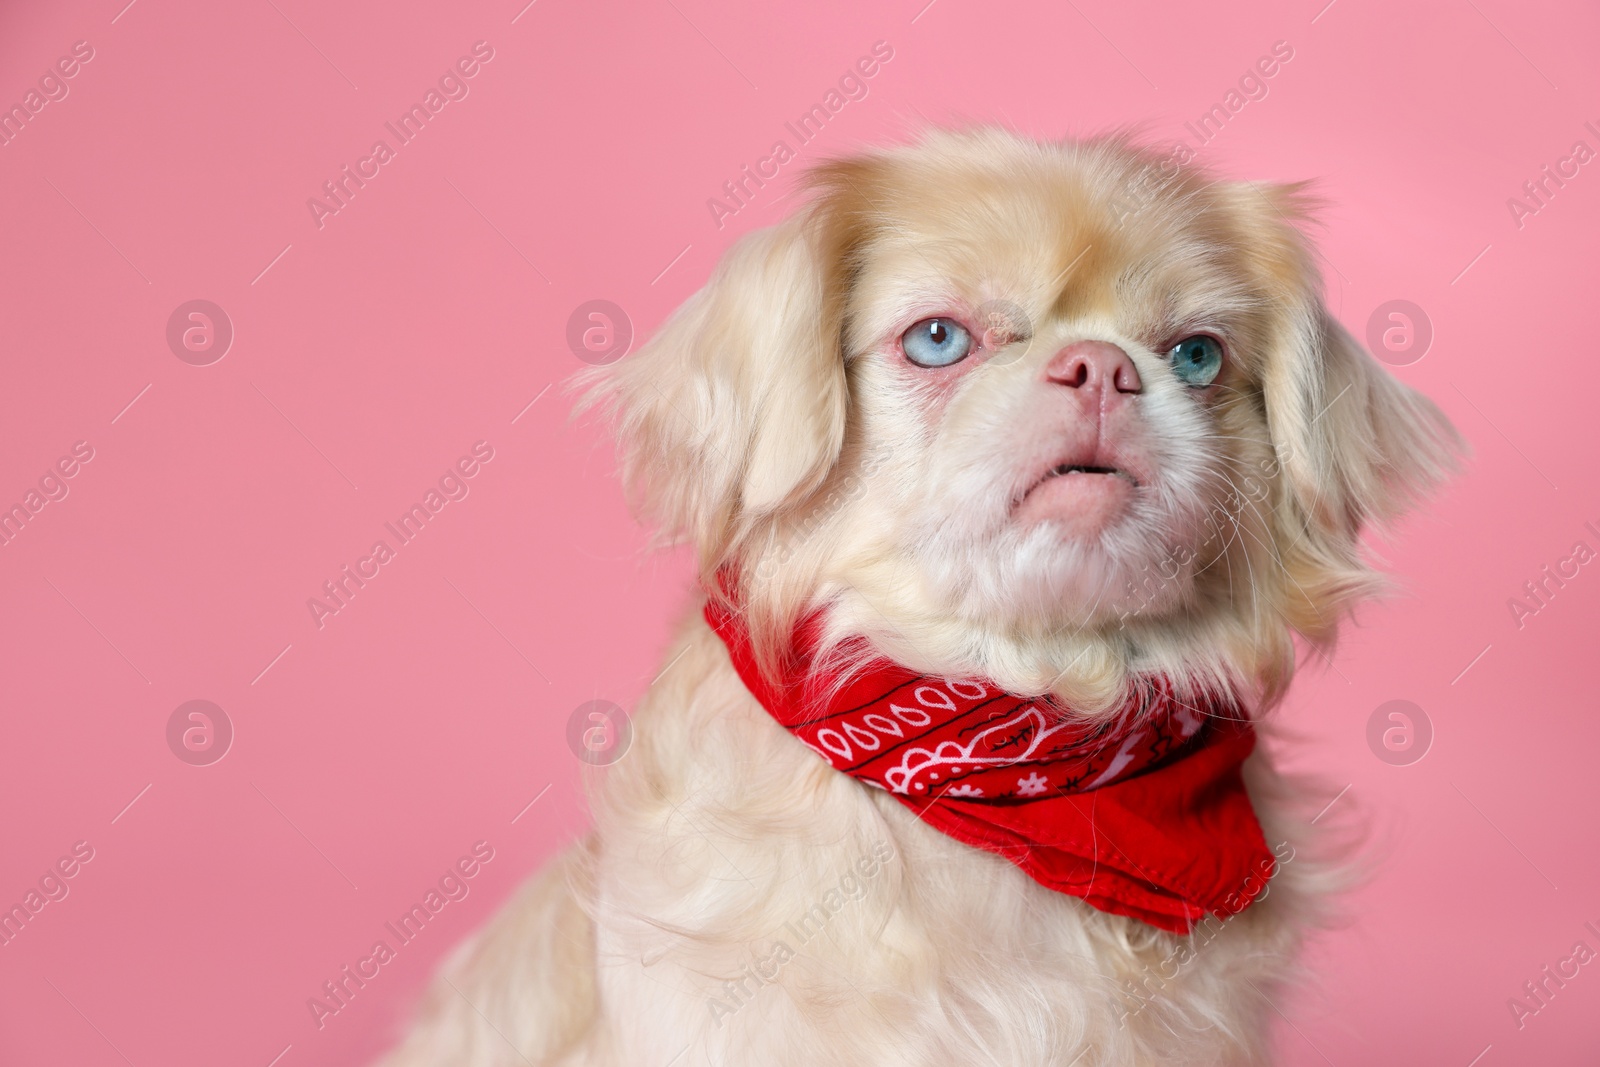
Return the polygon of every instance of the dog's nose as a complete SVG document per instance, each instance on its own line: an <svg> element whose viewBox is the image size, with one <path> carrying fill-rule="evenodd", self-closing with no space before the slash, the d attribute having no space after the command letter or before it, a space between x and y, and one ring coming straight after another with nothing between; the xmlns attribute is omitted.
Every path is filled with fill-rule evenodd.
<svg viewBox="0 0 1600 1067"><path fill-rule="evenodd" d="M1117 394L1136 394L1142 391L1141 379L1131 359L1119 346L1104 341L1081 341L1066 346L1052 358L1045 368L1045 376L1048 381L1077 389L1108 392L1112 386Z"/></svg>

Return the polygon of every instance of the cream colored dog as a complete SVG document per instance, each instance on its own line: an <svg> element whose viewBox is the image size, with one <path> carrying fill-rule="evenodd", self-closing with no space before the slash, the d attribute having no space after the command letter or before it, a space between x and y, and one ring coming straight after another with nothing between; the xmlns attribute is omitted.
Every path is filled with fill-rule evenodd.
<svg viewBox="0 0 1600 1067"><path fill-rule="evenodd" d="M1385 375L1323 307L1299 189L1218 181L1118 139L1044 144L996 131L929 134L918 144L826 164L812 174L813 199L785 224L746 236L641 353L599 372L592 383L616 416L625 483L644 515L696 547L705 590L733 581L761 662L780 662L799 619L820 609L831 640L852 634L889 659L944 678L985 678L1016 695L1053 694L1088 718L1108 711L1137 674L1232 687L1260 717L1283 695L1295 665L1291 634L1326 645L1345 611L1379 584L1359 552L1363 525L1392 516L1450 469L1457 438L1435 406ZM419 1023L390 1065L1016 1065L1233 1064L1265 1061L1270 1008L1327 881L1295 812L1328 796L1299 797L1258 748L1244 771L1277 871L1263 900L1180 937L1043 887L1010 862L935 831L893 797L834 770L755 702L697 609L683 625L664 672L636 708L633 748L595 784L593 833L557 860L447 965Z"/></svg>

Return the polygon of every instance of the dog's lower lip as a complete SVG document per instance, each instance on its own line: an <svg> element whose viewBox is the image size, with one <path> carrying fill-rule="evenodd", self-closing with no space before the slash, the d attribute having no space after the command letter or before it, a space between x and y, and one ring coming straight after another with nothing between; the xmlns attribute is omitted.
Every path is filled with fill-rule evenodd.
<svg viewBox="0 0 1600 1067"><path fill-rule="evenodd" d="M1092 539L1122 519L1139 491L1139 481L1127 469L1091 463L1065 462L1051 467L1013 504L1013 516L1025 524L1052 522L1063 536Z"/></svg>

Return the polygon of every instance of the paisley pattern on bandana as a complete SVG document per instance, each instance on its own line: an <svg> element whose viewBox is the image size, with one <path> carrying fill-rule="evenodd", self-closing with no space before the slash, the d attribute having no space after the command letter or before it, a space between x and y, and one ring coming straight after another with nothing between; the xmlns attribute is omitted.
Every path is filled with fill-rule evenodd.
<svg viewBox="0 0 1600 1067"><path fill-rule="evenodd" d="M1185 702L1159 675L1139 678L1116 713L1089 723L1052 699L1015 696L982 679L939 679L881 659L841 680L813 661L815 618L797 628L784 677L768 678L757 667L742 620L731 608L711 599L704 616L723 642L742 681L772 717L837 770L893 795L926 822L968 845L999 854L1049 888L1081 898L1096 908L1183 934L1207 914L1232 915L1263 894L1275 865L1242 782L1240 767L1255 745L1248 712L1228 693Z"/></svg>

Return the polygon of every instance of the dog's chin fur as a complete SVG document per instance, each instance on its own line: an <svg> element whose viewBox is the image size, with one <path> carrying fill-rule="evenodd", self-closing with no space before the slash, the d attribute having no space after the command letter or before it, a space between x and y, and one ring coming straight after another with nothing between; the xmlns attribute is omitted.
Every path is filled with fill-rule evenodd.
<svg viewBox="0 0 1600 1067"><path fill-rule="evenodd" d="M798 620L820 612L827 655L881 655L944 677L984 677L1019 695L1053 692L1086 717L1115 707L1133 675L1162 672L1182 690L1229 687L1265 714L1293 674L1294 635L1325 646L1350 607L1380 585L1360 553L1363 528L1396 515L1450 470L1459 441L1434 406L1384 374L1323 308L1300 189L1220 182L1116 138L1052 145L985 130L927 135L918 144L826 164L813 174L814 198L783 225L745 237L643 351L586 379L616 420L625 484L643 515L697 550L703 589L738 600L762 665L776 665ZM755 703L695 610L635 713L633 750L594 783L595 826L454 958L393 1064L1077 1064L1241 1064L1267 1061L1267 1025L1301 937L1320 915L1334 866L1300 814L1327 801L1276 773L1265 743L1246 765L1246 781L1279 867L1266 896L1237 917L1180 938L1043 888L1014 866L932 830L891 797L830 769ZM900 339L910 324L933 315L975 322L997 305L1008 318L961 363L933 370L909 362ZM1020 508L1047 472L1075 464L1115 470L1059 489L1109 493L1101 519ZM1079 344L1124 355L1142 387L1090 395L1049 369ZM1215 384L1180 382L1165 354L1177 338L1216 336L1226 353ZM803 939L793 924L821 904L824 928Z"/></svg>

